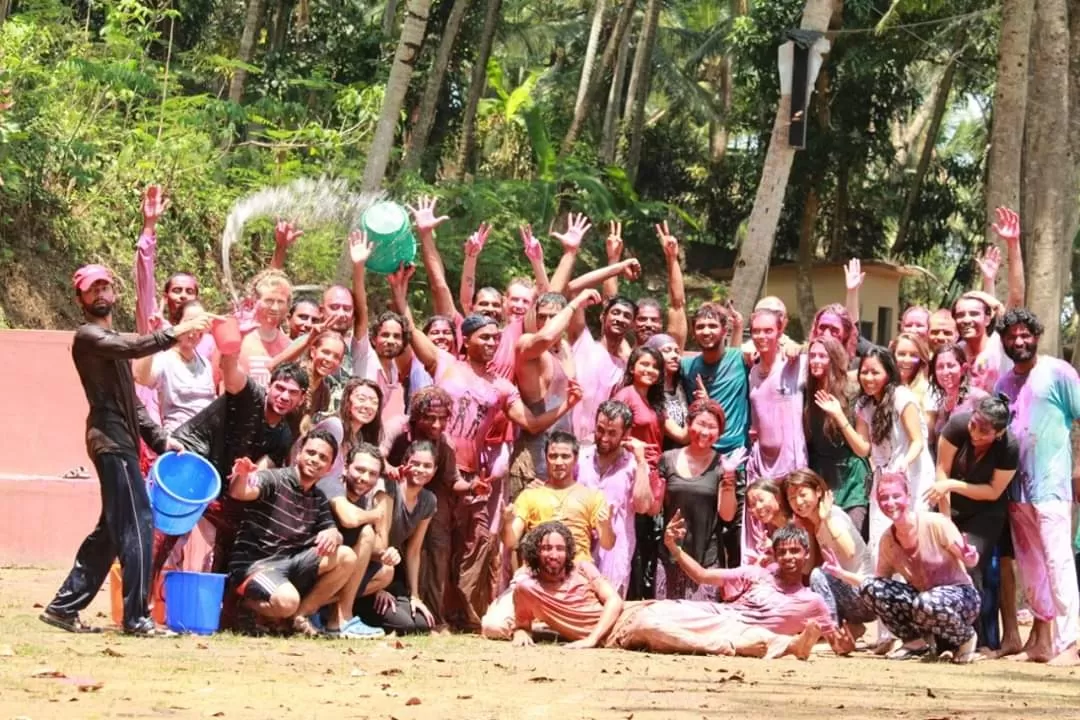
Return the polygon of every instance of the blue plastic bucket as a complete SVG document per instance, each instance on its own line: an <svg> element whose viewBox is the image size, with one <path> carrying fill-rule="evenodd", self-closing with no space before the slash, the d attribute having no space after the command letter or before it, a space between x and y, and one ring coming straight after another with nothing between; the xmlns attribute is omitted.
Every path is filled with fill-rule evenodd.
<svg viewBox="0 0 1080 720"><path fill-rule="evenodd" d="M404 208L394 202L382 201L371 206L361 216L360 223L373 246L371 255L366 264L367 269L377 273L388 274L395 272L401 264L410 264L415 260L417 248L408 213Z"/></svg>
<svg viewBox="0 0 1080 720"><path fill-rule="evenodd" d="M219 629L222 605L227 575L222 574L174 571L166 573L164 581L166 624L172 631L205 635L213 634Z"/></svg>
<svg viewBox="0 0 1080 720"><path fill-rule="evenodd" d="M154 518L155 528L167 535L183 535L191 531L201 517L209 503L217 498L221 489L221 482L218 472L207 460L193 453L182 453L168 452L158 457L150 469L150 497Z"/></svg>

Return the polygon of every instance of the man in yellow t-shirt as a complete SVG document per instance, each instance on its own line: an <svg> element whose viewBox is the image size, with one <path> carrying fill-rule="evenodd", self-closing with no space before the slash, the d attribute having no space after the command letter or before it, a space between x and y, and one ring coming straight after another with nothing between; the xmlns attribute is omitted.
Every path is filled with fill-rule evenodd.
<svg viewBox="0 0 1080 720"><path fill-rule="evenodd" d="M592 549L594 534L600 548L611 549L615 543L615 535L611 522L612 513L602 492L577 483L573 472L576 464L579 445L573 434L563 431L555 431L548 436L545 448L548 476L543 485L529 487L520 493L515 502L504 509L501 534L503 542L509 550L515 550L524 534L546 521L559 521L568 528L575 541L576 552L574 560L592 562ZM513 602L513 581L511 587L490 606L482 621L482 634L491 639L509 639L513 630L514 615Z"/></svg>

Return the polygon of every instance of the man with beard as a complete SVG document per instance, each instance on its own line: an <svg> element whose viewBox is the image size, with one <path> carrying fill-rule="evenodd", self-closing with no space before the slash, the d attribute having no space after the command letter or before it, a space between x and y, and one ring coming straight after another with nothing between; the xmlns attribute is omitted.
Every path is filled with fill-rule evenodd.
<svg viewBox="0 0 1080 720"><path fill-rule="evenodd" d="M928 340L931 352L935 353L958 340L957 324L950 310L942 308L937 310L931 314L929 322Z"/></svg>
<svg viewBox="0 0 1080 720"><path fill-rule="evenodd" d="M350 255L353 262L353 283L355 296L357 300L352 348L352 377L364 378L376 383L381 391L383 400L381 415L383 427L403 417L405 412L404 388L401 381L396 360L409 342L404 320L399 314L387 311L379 315L369 330L369 316L365 284L366 262L371 253L372 247L362 233L354 233L350 238Z"/></svg>
<svg viewBox="0 0 1080 720"><path fill-rule="evenodd" d="M970 363L970 384L991 393L999 377L1011 369L1012 363L1003 349L1001 335L994 332L995 317L1004 308L991 296L978 291L971 291L958 298L953 306L953 313L961 343L967 353Z"/></svg>
<svg viewBox="0 0 1080 720"><path fill-rule="evenodd" d="M444 433L453 411L453 401L444 389L436 386L429 386L415 392L410 403L408 425L395 436L389 437L386 442L387 475L394 478L400 477L400 469L408 449L414 441L423 440L433 443L436 448L436 461L435 474L427 489L434 493L437 501L437 512L432 518L424 541L420 583L421 597L434 616L436 627L446 627L444 600L451 569L451 537L453 529L453 514L457 506L459 497L469 492L470 486L462 477L458 468L454 446Z"/></svg>
<svg viewBox="0 0 1080 720"><path fill-rule="evenodd" d="M504 412L510 421L532 434L539 434L551 426L580 400L580 388L570 383L566 399L557 407L537 417L524 405L515 385L491 372L490 364L498 344L499 331L495 320L487 316L470 315L463 321L461 329L465 344L465 359L461 360L435 347L429 338L415 328L407 301L407 287L414 268L408 266L391 275L389 281L395 307L404 317L416 357L452 399L455 409L446 432L455 445L457 465L470 489L467 496L459 499L455 521L451 567L457 569L452 595L457 605L458 624L476 629L491 599L492 557L497 545L489 530L503 492L501 486L492 488L494 460L487 451L489 432L499 412Z"/></svg>
<svg viewBox="0 0 1080 720"><path fill-rule="evenodd" d="M724 432L717 442L716 449L720 454L725 455L748 445L750 424L749 380L748 369L740 347L724 348L724 340L731 320L725 309L715 303L704 303L694 314L692 324L695 339L702 352L696 356L683 358L680 369L687 398L709 399L720 404L724 410L726 421ZM721 567L737 567L740 562L740 539L742 531L742 506L746 486L745 477L741 472L737 487L739 507L731 524L721 522Z"/></svg>
<svg viewBox="0 0 1080 720"><path fill-rule="evenodd" d="M1080 378L1072 366L1057 358L1038 354L1038 343L1044 329L1037 317L1025 308L1009 310L1003 318L1002 335L1004 350L1015 365L998 380L996 390L1009 398L1013 417L1009 428L1020 442L1020 466L1011 488L1010 518L1016 558L1035 620L1027 645L1015 659L1071 665L1078 664L1077 645L1080 635L1080 602L1072 544L1071 505L1080 495L1080 477L1072 453L1070 434L1073 425L1080 417Z"/></svg>
<svg viewBox="0 0 1080 720"><path fill-rule="evenodd" d="M650 469L645 457L645 444L628 438L633 419L631 409L624 403L608 399L598 407L595 426L595 444L583 447L579 454L576 467L576 478L581 485L601 491L610 507L615 543L611 549L599 548L596 553L598 568L616 589L621 597L625 597L628 590L636 542L635 527L635 513L647 513L653 501L651 488L649 483Z"/></svg>
<svg viewBox="0 0 1080 720"><path fill-rule="evenodd" d="M515 503L504 506L501 529L502 542L508 551L516 550L523 536L533 528L545 522L558 521L564 524L575 538L576 555L574 561L592 562L591 548L595 537L599 547L608 550L614 547L615 537L611 522L611 509L600 491L580 485L573 475L579 447L577 441L571 433L564 431L553 431L547 439L545 449L547 476L542 485L527 488L517 498ZM510 639L514 628L513 580L509 588L489 607L482 621L482 635L490 639Z"/></svg>
<svg viewBox="0 0 1080 720"><path fill-rule="evenodd" d="M568 304L564 296L558 293L546 293L539 298L535 312L535 326L519 338L516 349L517 365L515 379L525 405L535 414L541 414L560 405L565 397L574 374L573 361L563 336L578 308L599 304L600 296L596 290L584 290ZM546 433L534 436L526 432L520 433L510 461L510 486L508 498L512 503L526 485L535 479L545 477L547 473L544 448L547 434L554 430L571 430L570 417L563 417Z"/></svg>
<svg viewBox="0 0 1080 720"><path fill-rule="evenodd" d="M72 278L77 300L86 321L76 330L71 353L89 404L86 439L88 452L100 478L102 511L97 525L78 550L73 568L52 601L41 615L42 621L70 632L94 632L78 615L95 598L116 556L120 557L124 594L124 632L141 635L161 634L148 615L148 595L151 588L151 559L153 539L153 522L150 504L140 467L138 442L140 437L157 453L183 449L177 442L167 437L136 398L130 360L169 349L183 333L207 329L210 317L203 314L169 328L135 338L122 337L112 328L112 311L116 301L112 272L100 265L87 265L78 269Z"/></svg>
<svg viewBox="0 0 1080 720"><path fill-rule="evenodd" d="M334 463L338 449L337 441L328 431L314 430L304 437L295 466L278 469L258 470L256 464L246 457L238 458L230 475L228 494L232 500L245 505L243 520L238 530L236 546L229 563L229 574L245 604L259 619L273 623L288 622L292 630L307 636L320 635L307 617L335 599L352 575L356 562L355 552L345 544L335 524L327 497L317 485ZM332 614L327 626L328 634L340 633L337 614Z"/></svg>

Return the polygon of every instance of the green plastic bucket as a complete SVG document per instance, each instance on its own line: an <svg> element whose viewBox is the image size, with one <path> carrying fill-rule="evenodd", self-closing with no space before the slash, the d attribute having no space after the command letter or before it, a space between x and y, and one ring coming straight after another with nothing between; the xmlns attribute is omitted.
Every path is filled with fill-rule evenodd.
<svg viewBox="0 0 1080 720"><path fill-rule="evenodd" d="M409 215L403 207L394 202L382 201L371 206L361 216L360 223L373 247L372 253L367 262L367 268L375 273L388 274L396 271L402 263L408 264L414 262L416 255L416 240L412 232Z"/></svg>

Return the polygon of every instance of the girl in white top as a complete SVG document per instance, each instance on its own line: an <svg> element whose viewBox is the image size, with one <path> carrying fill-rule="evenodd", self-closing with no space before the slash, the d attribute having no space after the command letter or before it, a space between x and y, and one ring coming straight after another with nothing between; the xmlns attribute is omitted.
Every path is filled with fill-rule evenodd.
<svg viewBox="0 0 1080 720"><path fill-rule="evenodd" d="M193 331L179 336L177 342L171 349L133 361L133 375L136 382L157 391L161 415L159 419L165 432L170 432L191 418L217 397L211 363L196 350L205 333L201 331ZM191 300L180 308L182 322L205 312L202 304L197 300Z"/></svg>

